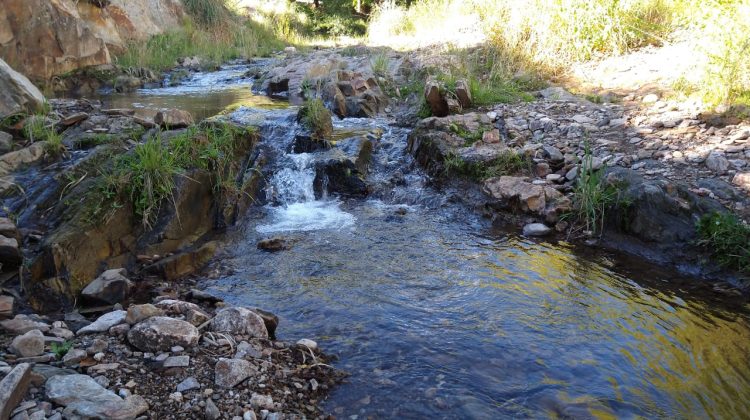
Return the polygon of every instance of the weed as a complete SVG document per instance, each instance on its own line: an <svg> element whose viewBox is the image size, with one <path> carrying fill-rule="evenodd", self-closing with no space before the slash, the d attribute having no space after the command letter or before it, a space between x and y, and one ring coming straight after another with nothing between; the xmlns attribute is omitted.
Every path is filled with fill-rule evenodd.
<svg viewBox="0 0 750 420"><path fill-rule="evenodd" d="M530 162L522 155L510 150L502 153L495 158L487 162L472 162L464 160L462 157L454 153L448 153L443 160L444 176L458 176L479 181L498 176L519 174L530 169Z"/></svg>
<svg viewBox="0 0 750 420"><path fill-rule="evenodd" d="M386 53L382 52L370 57L370 65L373 72L376 76L387 78L389 74L389 69L388 71L389 63L389 59Z"/></svg>
<svg viewBox="0 0 750 420"><path fill-rule="evenodd" d="M73 342L69 341L65 341L61 343L53 342L50 345L51 350L55 355L57 359L62 359L68 352L73 346Z"/></svg>
<svg viewBox="0 0 750 420"><path fill-rule="evenodd" d="M477 131L473 132L468 130L465 126L459 124L453 123L449 126L449 130L460 137L466 140L465 145L470 145L482 139L483 135L483 131L481 129Z"/></svg>
<svg viewBox="0 0 750 420"><path fill-rule="evenodd" d="M696 229L699 237L698 244L711 251L714 258L723 266L743 272L750 273L750 226L732 214L715 212L704 216L697 222Z"/></svg>
<svg viewBox="0 0 750 420"><path fill-rule="evenodd" d="M591 235L602 232L606 213L612 206L618 202L620 195L619 190L616 186L606 185L602 182L604 173L603 169L594 170L592 165L593 159L588 141L586 142L582 161L579 170L578 179L573 192L573 212L567 217L572 217L575 224L582 227L587 234Z"/></svg>
<svg viewBox="0 0 750 420"><path fill-rule="evenodd" d="M318 139L323 139L331 134L332 130L331 113L320 99L307 99L300 109L298 118L301 123L312 132L313 136Z"/></svg>

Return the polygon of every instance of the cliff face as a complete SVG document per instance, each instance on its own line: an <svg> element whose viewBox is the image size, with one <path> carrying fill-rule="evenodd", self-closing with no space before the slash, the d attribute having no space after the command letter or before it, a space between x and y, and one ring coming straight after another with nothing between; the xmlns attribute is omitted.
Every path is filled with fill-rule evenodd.
<svg viewBox="0 0 750 420"><path fill-rule="evenodd" d="M3 0L3 5L0 9L0 56L17 70L37 82L84 67L111 63L113 53L122 50L130 40L144 40L151 36L179 26L186 15L180 0L113 0L109 1L91 0Z"/></svg>

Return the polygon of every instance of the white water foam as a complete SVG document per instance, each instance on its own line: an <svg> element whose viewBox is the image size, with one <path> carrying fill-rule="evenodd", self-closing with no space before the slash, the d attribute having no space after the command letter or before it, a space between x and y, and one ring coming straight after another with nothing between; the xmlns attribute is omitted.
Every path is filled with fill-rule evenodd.
<svg viewBox="0 0 750 420"><path fill-rule="evenodd" d="M338 201L309 201L295 203L284 206L271 208L271 213L272 223L264 225L257 226L256 230L261 233L289 232L294 231L308 231L328 229L341 229L348 228L354 225L356 218L352 215L340 209Z"/></svg>

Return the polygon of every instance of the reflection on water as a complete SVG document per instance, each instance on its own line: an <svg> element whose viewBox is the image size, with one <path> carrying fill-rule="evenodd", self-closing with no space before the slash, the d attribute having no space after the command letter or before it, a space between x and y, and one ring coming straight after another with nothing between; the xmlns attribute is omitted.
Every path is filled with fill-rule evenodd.
<svg viewBox="0 0 750 420"><path fill-rule="evenodd" d="M233 252L221 262L234 268L234 274L207 285L233 303L266 307L282 316L282 339L313 338L341 357L338 366L353 373L348 383L336 389L324 408L343 416L483 418L559 416L582 417L705 417L740 418L750 410L749 362L750 326L745 309L722 310L698 297L660 287L661 280L647 270L627 278L608 269L607 259L582 259L564 246L536 244L522 239L494 234L462 210L436 211L413 206L405 215L395 214L395 207L372 201L350 203L342 209L355 216L357 223L352 229L292 233L296 245L288 251L271 255L255 249L254 243L263 236L254 231L251 223L231 240Z"/></svg>

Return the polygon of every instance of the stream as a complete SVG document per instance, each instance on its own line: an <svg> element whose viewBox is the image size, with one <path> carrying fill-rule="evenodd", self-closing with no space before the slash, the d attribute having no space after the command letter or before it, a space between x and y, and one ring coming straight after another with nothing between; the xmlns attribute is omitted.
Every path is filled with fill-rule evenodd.
<svg viewBox="0 0 750 420"><path fill-rule="evenodd" d="M405 151L408 130L392 126L389 120L350 119L334 122L339 141L377 131L383 133L375 145L368 183L374 189L367 199L351 199L315 194L313 166L330 151L290 154L295 110L251 93L248 85L233 79L240 69L230 68L231 75L197 74L180 86L112 96L109 105L154 107L171 106L200 111L196 117L224 112L237 122L262 121L262 142L276 153L273 175L268 178L265 204L255 206L223 239L223 251L208 268L201 286L232 304L261 307L280 316L279 339L290 341L308 337L318 342L325 352L339 357L333 364L351 374L323 403L324 410L342 418L382 417L425 418L543 418L551 416L578 418L743 418L750 412L750 319L746 303L725 303L726 297L692 286L697 281L635 259L591 250L584 252L564 243L537 242L498 230L453 197L460 191L436 191ZM257 250L257 241L279 235L292 244L291 249L274 253Z"/></svg>

